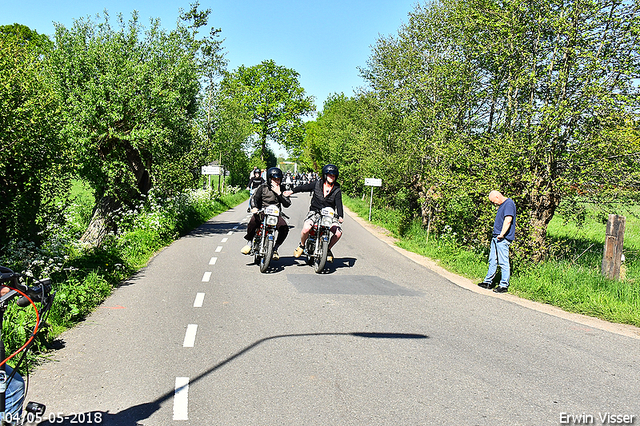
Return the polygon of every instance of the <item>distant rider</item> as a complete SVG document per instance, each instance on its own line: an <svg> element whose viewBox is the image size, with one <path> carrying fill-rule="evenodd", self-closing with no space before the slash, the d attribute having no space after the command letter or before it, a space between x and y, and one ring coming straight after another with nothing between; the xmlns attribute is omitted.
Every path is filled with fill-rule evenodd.
<svg viewBox="0 0 640 426"><path fill-rule="evenodd" d="M318 220L320 215L320 211L325 207L331 207L336 211L337 217L334 218L334 222L331 229L333 235L329 243L327 261L332 263L333 257L331 249L338 241L342 234L341 225L344 219L341 189L337 181L339 174L338 167L332 164L326 164L322 170L322 179L309 182L309 183L295 187L292 191L285 191L284 195L289 196L294 193L307 192L312 193L310 206L310 210L305 219L301 233L300 245L294 250L294 257L299 258L304 251L304 246L314 222Z"/></svg>
<svg viewBox="0 0 640 426"><path fill-rule="evenodd" d="M250 179L248 184L248 188L250 192L250 198L252 197L256 189L257 188L261 185L265 183L265 180L262 178L260 169L256 168L255 168L253 172L253 176ZM248 213L250 210L250 206L247 210Z"/></svg>
<svg viewBox="0 0 640 426"><path fill-rule="evenodd" d="M247 226L247 233L244 238L249 242L240 250L244 254L250 254L252 247L252 242L258 227L264 216L264 212L259 212L262 208L271 205L277 205L281 211L283 207L289 207L291 204L289 197L282 192L280 185L282 181L283 174L281 170L276 167L268 168L267 175L267 182L257 187L250 200L251 211L253 214ZM278 235L274 247L272 259L277 261L279 258L278 249L285 240L288 234L289 230L287 223L281 215L278 220L277 229Z"/></svg>

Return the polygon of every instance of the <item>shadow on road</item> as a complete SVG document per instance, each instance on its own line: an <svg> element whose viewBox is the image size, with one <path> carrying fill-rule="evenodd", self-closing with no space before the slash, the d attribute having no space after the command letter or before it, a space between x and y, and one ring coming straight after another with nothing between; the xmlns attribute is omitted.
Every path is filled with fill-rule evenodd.
<svg viewBox="0 0 640 426"><path fill-rule="evenodd" d="M278 339L302 337L343 336L376 339L429 339L427 335L422 334L379 332L352 332L348 333L309 333L278 335L261 339L246 347L238 352L195 377L190 379L190 385L199 381L252 350L266 342ZM95 423L117 426L136 426L141 421L147 418L160 409L161 405L174 396L177 390L172 389L153 401L137 405L116 413L97 411L82 413L85 424L87 419L91 419ZM57 425L74 425L79 423L79 415L57 418L53 412L50 420L39 423L40 426ZM49 419L47 412L42 418Z"/></svg>
<svg viewBox="0 0 640 426"><path fill-rule="evenodd" d="M226 234L230 231L234 231L246 230L246 224L237 222L215 222L211 221L203 224L193 230L184 237L187 238L193 238L204 237L212 235L219 235ZM239 227L235 229L234 227Z"/></svg>

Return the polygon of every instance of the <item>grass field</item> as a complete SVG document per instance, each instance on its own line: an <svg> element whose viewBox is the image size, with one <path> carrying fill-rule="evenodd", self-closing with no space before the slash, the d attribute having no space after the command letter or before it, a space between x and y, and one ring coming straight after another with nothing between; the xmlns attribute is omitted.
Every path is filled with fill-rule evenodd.
<svg viewBox="0 0 640 426"><path fill-rule="evenodd" d="M513 272L509 292L524 298L556 306L567 311L591 316L614 322L640 326L640 206L622 209L615 214L623 214L626 218L626 228L624 244L625 259L622 279L617 281L606 279L600 274L605 236L607 215L597 209L587 207L584 223L580 226L567 221L560 215L555 216L548 228L548 236L552 249L550 257L547 261L529 265L512 265ZM397 244L403 248L438 261L440 265L453 272L479 282L484 278L487 268L488 250L470 250L460 247L452 235L435 236L431 234L427 243L427 234L418 220L414 221L402 237L398 233L399 215L389 208L373 208L372 222L388 230L399 240ZM345 204L362 218L367 219L369 212L368 200L344 197Z"/></svg>

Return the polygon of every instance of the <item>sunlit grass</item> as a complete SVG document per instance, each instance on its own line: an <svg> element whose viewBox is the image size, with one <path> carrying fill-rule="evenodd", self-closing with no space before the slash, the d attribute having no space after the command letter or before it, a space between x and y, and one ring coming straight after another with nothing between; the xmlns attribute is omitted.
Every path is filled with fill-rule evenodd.
<svg viewBox="0 0 640 426"><path fill-rule="evenodd" d="M626 259L623 279L617 281L606 279L600 274L606 226L606 217L596 212L590 213L581 227L567 221L558 214L548 227L548 234L552 247L552 255L547 261L536 264L512 265L514 271L511 278L510 293L529 299L556 306L567 311L591 316L614 322L640 326L640 221L632 210L627 217L624 246ZM438 261L440 265L453 272L479 282L486 274L488 258L486 248L469 249L460 247L455 236L446 232L442 235L428 235L417 219L401 236L399 230L400 217L393 209L373 207L372 223L386 229L397 238L400 247ZM362 218L367 219L369 214L369 201L344 197L344 203Z"/></svg>

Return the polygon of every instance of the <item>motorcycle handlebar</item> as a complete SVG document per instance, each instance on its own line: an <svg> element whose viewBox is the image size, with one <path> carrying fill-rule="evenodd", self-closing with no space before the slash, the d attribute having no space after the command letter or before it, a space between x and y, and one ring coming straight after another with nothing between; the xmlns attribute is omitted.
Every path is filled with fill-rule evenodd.
<svg viewBox="0 0 640 426"><path fill-rule="evenodd" d="M34 303L37 302L43 303L47 300L51 292L51 280L48 278L36 282L35 286L26 289L26 291L23 291ZM30 304L29 300L25 296L21 296L16 302L18 306L22 307L26 307Z"/></svg>
<svg viewBox="0 0 640 426"><path fill-rule="evenodd" d="M0 284L9 283L5 286L16 290L11 291L1 298L3 301L7 301L12 298L19 295L18 290L28 296L33 302L46 303L50 297L51 293L51 279L47 278L35 282L33 287L29 287L19 281L19 278L23 276L5 267L0 266ZM16 303L21 307L29 306L30 302L25 296L20 295Z"/></svg>

